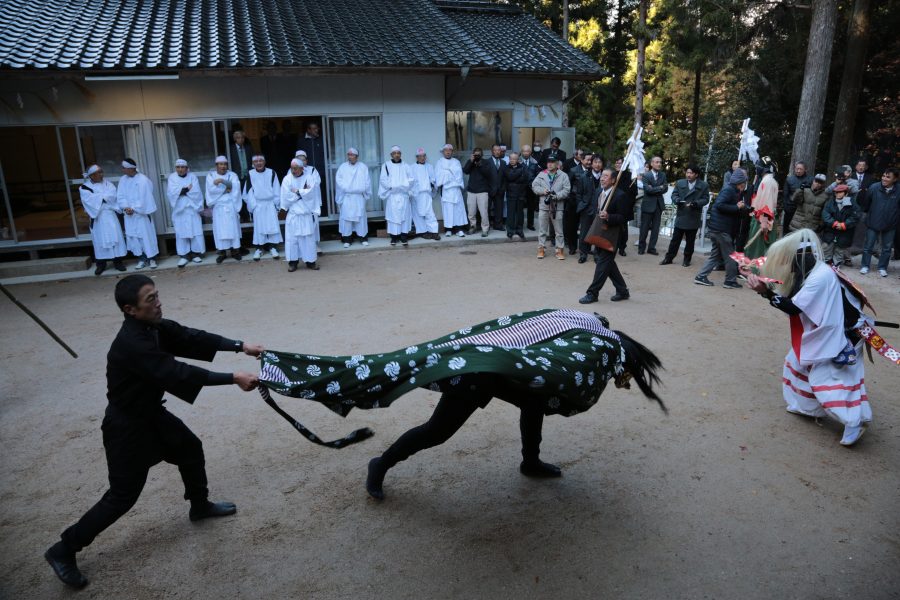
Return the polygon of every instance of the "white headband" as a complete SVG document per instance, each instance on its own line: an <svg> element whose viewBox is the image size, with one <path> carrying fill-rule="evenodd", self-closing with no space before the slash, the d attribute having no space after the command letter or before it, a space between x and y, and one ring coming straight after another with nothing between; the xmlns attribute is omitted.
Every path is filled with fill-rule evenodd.
<svg viewBox="0 0 900 600"><path fill-rule="evenodd" d="M391 153L396 152L401 152L401 148L397 145L395 145L391 147L390 151Z"/></svg>
<svg viewBox="0 0 900 600"><path fill-rule="evenodd" d="M306 152L302 150L298 150L295 154L295 158L300 156L307 157L307 153Z"/></svg>
<svg viewBox="0 0 900 600"><path fill-rule="evenodd" d="M355 147L351 147L347 149L347 154L352 154L356 156L359 156L359 152Z"/></svg>
<svg viewBox="0 0 900 600"><path fill-rule="evenodd" d="M417 148L416 152L416 156L419 156L426 155L424 148Z"/></svg>
<svg viewBox="0 0 900 600"><path fill-rule="evenodd" d="M101 170L101 168L96 164L92 164L89 168L85 174L85 177L88 177L93 174Z"/></svg>
<svg viewBox="0 0 900 600"><path fill-rule="evenodd" d="M221 163L228 163L228 159L224 155L220 155L215 158L215 162L216 164Z"/></svg>
<svg viewBox="0 0 900 600"><path fill-rule="evenodd" d="M132 162L128 160L123 160L121 164L122 168L135 168L137 167L136 163Z"/></svg>
<svg viewBox="0 0 900 600"><path fill-rule="evenodd" d="M303 167L305 166L303 162L303 161L300 160L296 158L291 160L291 166Z"/></svg>
<svg viewBox="0 0 900 600"><path fill-rule="evenodd" d="M450 144L448 143L441 147L441 151L449 149L452 150L455 148Z"/></svg>
<svg viewBox="0 0 900 600"><path fill-rule="evenodd" d="M177 159L174 164L175 167L186 167L188 166L188 162L186 160L182 159Z"/></svg>
<svg viewBox="0 0 900 600"><path fill-rule="evenodd" d="M253 156L252 155L251 161L254 161L258 159L265 160L265 156L261 154L257 154Z"/></svg>

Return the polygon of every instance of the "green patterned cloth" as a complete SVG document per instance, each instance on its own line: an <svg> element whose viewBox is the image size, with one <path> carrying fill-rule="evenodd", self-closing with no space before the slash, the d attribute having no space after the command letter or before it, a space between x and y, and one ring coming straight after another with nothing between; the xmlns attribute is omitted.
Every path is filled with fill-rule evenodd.
<svg viewBox="0 0 900 600"><path fill-rule="evenodd" d="M260 385L269 390L285 395L319 402L344 417L355 407L366 409L385 407L404 394L420 386L438 392L470 385L474 374L487 373L500 377L511 390L542 403L545 414L573 415L587 410L596 403L610 378L622 374L625 357L618 335L604 326L597 315L571 310L545 309L502 317L454 332L443 337L383 354L340 356L324 356L268 351L261 356Z"/></svg>

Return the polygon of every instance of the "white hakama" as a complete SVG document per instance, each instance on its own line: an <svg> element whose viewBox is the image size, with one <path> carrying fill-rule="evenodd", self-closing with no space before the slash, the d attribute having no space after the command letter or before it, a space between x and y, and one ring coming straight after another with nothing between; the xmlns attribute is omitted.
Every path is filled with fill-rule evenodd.
<svg viewBox="0 0 900 600"><path fill-rule="evenodd" d="M416 181L411 213L418 236L424 233L438 233L438 223L434 213L433 198L433 193L435 185L435 172L433 166L427 163L422 164L416 163L411 166Z"/></svg>
<svg viewBox="0 0 900 600"><path fill-rule="evenodd" d="M133 176L123 175L119 182L117 193L117 203L122 212L127 208L133 209L133 214L124 214L126 247L134 256L152 259L159 254L156 232L151 215L156 212L157 208L153 194L152 182L143 173L137 173Z"/></svg>
<svg viewBox="0 0 900 600"><path fill-rule="evenodd" d="M237 250L241 248L240 210L242 205L240 184L238 176L233 171L227 171L223 176L214 171L208 174L206 180L206 203L212 209L213 229L215 247L221 253L231 249ZM216 179L223 179L221 183L215 184Z"/></svg>
<svg viewBox="0 0 900 600"><path fill-rule="evenodd" d="M336 202L340 209L339 226L339 231L342 238L350 238L354 232L361 239L366 239L368 235L367 213L366 208L368 200L371 194L371 180L368 167L364 163L358 162L354 165L346 162L339 167L335 177L336 187Z"/></svg>
<svg viewBox="0 0 900 600"><path fill-rule="evenodd" d="M856 364L840 366L832 362L848 343L844 330L843 291L836 275L828 265L820 261L810 272L801 288L791 300L803 313L790 316L792 343L786 357L783 372L783 395L789 410L815 417L829 416L848 427L857 427L872 420L872 413L864 383L863 341L856 345L858 358ZM848 294L848 299L860 308L855 298Z"/></svg>
<svg viewBox="0 0 900 600"><path fill-rule="evenodd" d="M172 210L172 221L175 232L176 251L179 256L184 257L191 253L202 255L206 250L201 217L200 212L203 208L203 198L198 178L194 174L189 172L182 178L176 171L168 176L166 196Z"/></svg>
<svg viewBox="0 0 900 600"><path fill-rule="evenodd" d="M455 158L446 159L442 157L437 161L435 169L435 184L441 191L442 211L445 231L453 228L462 226L468 228L469 223L463 193L465 182L460 162Z"/></svg>
<svg viewBox="0 0 900 600"><path fill-rule="evenodd" d="M304 173L297 178L291 173L285 176L282 182L280 194L281 209L287 211L285 226L285 250L286 260L293 262L301 260L307 263L313 263L317 261L316 233L318 229L318 218L321 213L321 197L320 180L315 170L304 169Z"/></svg>
<svg viewBox="0 0 900 600"><path fill-rule="evenodd" d="M124 257L127 251L125 240L117 214L121 212L117 204L117 191L114 184L104 179L99 184L86 179L80 187L80 198L86 212L91 219L90 229L92 238L95 259L99 261Z"/></svg>
<svg viewBox="0 0 900 600"><path fill-rule="evenodd" d="M250 171L245 187L243 197L249 211L253 218L253 246L261 247L267 244L277 244L283 242L278 216L280 201L280 186L275 173L270 168L266 168L261 173L255 169Z"/></svg>
<svg viewBox="0 0 900 600"><path fill-rule="evenodd" d="M385 214L388 234L392 236L406 235L409 231L411 222L411 209L410 196L415 190L415 180L408 164L401 162L396 163L388 161L380 171L379 188L379 196L384 202Z"/></svg>

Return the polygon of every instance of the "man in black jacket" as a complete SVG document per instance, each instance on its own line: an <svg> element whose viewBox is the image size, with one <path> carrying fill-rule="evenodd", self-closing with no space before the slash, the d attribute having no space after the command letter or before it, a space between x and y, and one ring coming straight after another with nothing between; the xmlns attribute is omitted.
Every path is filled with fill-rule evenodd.
<svg viewBox="0 0 900 600"><path fill-rule="evenodd" d="M576 210L579 220L579 253L578 264L584 264L592 246L583 240L594 220L597 212L597 206L596 199L599 195L604 164L603 158L598 155L594 155L591 162L591 170L585 174L580 185L580 192L577 202Z"/></svg>
<svg viewBox="0 0 900 600"><path fill-rule="evenodd" d="M258 384L257 376L250 373L216 373L175 360L176 356L211 362L217 351L235 351L258 357L264 348L186 327L162 317L161 304L156 287L150 278L136 274L120 279L115 288L116 302L125 315L125 320L107 355L108 405L102 425L109 475L110 489L80 520L62 533L61 540L46 551L45 557L58 577L70 587L81 588L87 584L76 563L75 555L131 508L139 497L151 467L163 461L177 465L185 486L185 498L191 502L189 517L192 521L235 514L236 506L228 502L214 503L209 501L202 443L185 424L163 407L163 395L167 392L189 403L193 403L203 386L235 384L245 391L253 390Z"/></svg>
<svg viewBox="0 0 900 600"><path fill-rule="evenodd" d="M497 230L504 230L503 220L505 191L503 186L504 178L504 173L507 166L503 156L503 151L500 145L494 144L491 150L492 155L489 163L495 171L494 176L495 184L490 193L490 211L492 214L493 229Z"/></svg>
<svg viewBox="0 0 900 600"><path fill-rule="evenodd" d="M528 178L528 187L525 198L526 210L526 225L529 230L534 231L534 216L538 208L536 197L531 189L531 184L541 169L538 159L534 156L530 145L522 145L519 161L526 170Z"/></svg>
<svg viewBox="0 0 900 600"><path fill-rule="evenodd" d="M685 247L682 266L686 267L690 266L697 232L701 225L703 207L709 203L709 188L707 183L699 178L700 172L696 165L689 165L686 170L686 178L676 182L672 195L672 202L677 208L673 234L667 251L660 265L672 264L683 238L685 241Z"/></svg>
<svg viewBox="0 0 900 600"><path fill-rule="evenodd" d="M578 300L580 304L587 304L597 302L599 293L608 277L612 282L617 292L609 299L614 302L628 299L631 295L615 261L617 251L597 248L595 256L595 271L593 279L584 296ZM613 169L604 169L601 176L600 185L594 203L598 208L600 217L610 226L627 226L627 220L634 207L625 191L617 189L613 195ZM610 193L613 199L608 202ZM605 206L606 210L599 210Z"/></svg>
<svg viewBox="0 0 900 600"><path fill-rule="evenodd" d="M515 234L521 241L525 241L524 226L526 190L530 188L531 182L528 171L519 161L520 155L514 152L509 155L509 163L503 171L504 187L506 191L507 211L506 231L508 239L512 239Z"/></svg>
<svg viewBox="0 0 900 600"><path fill-rule="evenodd" d="M550 147L542 151L539 160L540 166L542 170L547 168L547 163L549 159L554 158L561 165L565 163L566 159L566 152L560 149L561 143L561 138L555 137L551 139Z"/></svg>
<svg viewBox="0 0 900 600"><path fill-rule="evenodd" d="M475 234L479 215L482 232L482 237L487 237L490 229L490 223L488 211L490 197L499 186L497 179L498 172L491 163L483 158L483 149L475 148L471 157L462 168L463 173L469 176L466 187L467 195L466 200L470 225L469 234Z"/></svg>
<svg viewBox="0 0 900 600"><path fill-rule="evenodd" d="M638 254L648 253L652 255L658 255L656 248L662 216L665 209L664 194L668 188L665 174L662 170L662 159L658 155L650 159L651 170L642 176L644 196L641 206L641 221L639 237Z"/></svg>
<svg viewBox="0 0 900 600"><path fill-rule="evenodd" d="M708 278L708 274L721 265L725 266L726 274L723 288L734 289L743 287L736 281L738 273L738 264L729 256L735 251L733 233L736 229L738 218L747 212L745 204L742 199L742 194L747 185L748 178L746 172L739 168L732 173L728 183L719 193L711 209L709 223L709 236L712 242L712 249L708 259L695 278L693 283L710 287L714 285Z"/></svg>
<svg viewBox="0 0 900 600"><path fill-rule="evenodd" d="M570 255L574 255L578 249L579 243L579 215L577 209L581 194L582 187L587 183L585 176L591 171L592 155L579 150L576 156L581 155L581 162L571 167L568 172L571 184L572 191L566 201L563 221L564 239Z"/></svg>

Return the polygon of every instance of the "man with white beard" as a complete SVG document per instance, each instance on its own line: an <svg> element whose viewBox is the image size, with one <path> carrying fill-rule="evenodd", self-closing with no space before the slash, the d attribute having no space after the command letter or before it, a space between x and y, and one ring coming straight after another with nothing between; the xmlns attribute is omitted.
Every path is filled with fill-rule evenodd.
<svg viewBox="0 0 900 600"><path fill-rule="evenodd" d="M119 271L126 271L121 258L127 254L125 240L117 214L122 212L117 203L117 191L115 185L104 178L102 169L93 163L85 174L84 181L79 190L82 204L91 220L90 228L92 239L96 266L94 274L100 276L106 268L106 261L112 258L114 268Z"/></svg>
<svg viewBox="0 0 900 600"><path fill-rule="evenodd" d="M291 161L290 171L283 179L280 192L281 209L287 211L285 227L285 251L289 272L296 272L299 260L303 260L310 270L320 270L317 264L316 235L318 228L318 218L321 214L321 195L320 180L315 170L306 166L303 160L296 158Z"/></svg>
<svg viewBox="0 0 900 600"><path fill-rule="evenodd" d="M199 213L203 208L203 198L197 177L189 171L187 160L177 159L174 166L175 171L168 176L166 196L172 210L172 221L175 232L176 251L179 256L178 268L183 268L188 264L191 253L193 262L198 263L202 262L202 257L206 250L201 218Z"/></svg>
<svg viewBox="0 0 900 600"><path fill-rule="evenodd" d="M450 144L446 144L441 148L442 154L435 166L435 184L440 191L445 232L451 235L455 233L458 237L465 237L465 231L469 225L466 207L463 197L463 192L465 185L461 163L453 155L454 147Z"/></svg>
<svg viewBox="0 0 900 600"><path fill-rule="evenodd" d="M117 192L117 204L124 213L126 245L128 250L139 259L136 270L140 270L148 266L152 269L157 269L155 257L159 254L156 233L151 216L158 209L153 196L153 187L150 179L137 171L135 159L127 158L122 161L123 176L120 180Z"/></svg>
<svg viewBox="0 0 900 600"><path fill-rule="evenodd" d="M426 239L441 240L438 231L438 224L434 213L433 202L433 193L436 181L434 167L427 163L427 156L424 148L418 148L416 152L416 163L411 166L416 183L411 212L417 234Z"/></svg>
<svg viewBox="0 0 900 600"><path fill-rule="evenodd" d="M347 161L338 168L335 178L336 188L336 195L335 200L340 209L339 230L344 248L349 248L355 234L361 241L363 246L368 246L368 228L366 210L367 202L371 194L371 180L368 167L363 163L358 161L359 151L352 147L347 150Z"/></svg>
<svg viewBox="0 0 900 600"><path fill-rule="evenodd" d="M224 156L218 156L215 160L215 170L207 175L206 182L206 203L212 210L214 242L218 253L215 263L220 264L226 259L226 252L230 250L231 255L236 261L241 261L241 231L239 214L242 206L240 183L238 175L228 169L228 159Z"/></svg>
<svg viewBox="0 0 900 600"><path fill-rule="evenodd" d="M385 163L381 171L379 182L379 197L385 202L385 216L387 223L387 231L391 238L390 245L395 246L399 242L408 247L408 236L411 212L410 196L415 193L415 180L411 168L401 160L401 148L395 145L391 149L390 155L391 160Z"/></svg>
<svg viewBox="0 0 900 600"><path fill-rule="evenodd" d="M283 242L278 217L280 202L280 186L275 173L272 169L266 167L266 161L264 155L255 155L252 159L253 168L249 173L245 183L242 196L253 219L253 244L256 248L252 258L255 262L260 260L263 251L268 250L274 260L280 256L275 245Z"/></svg>

